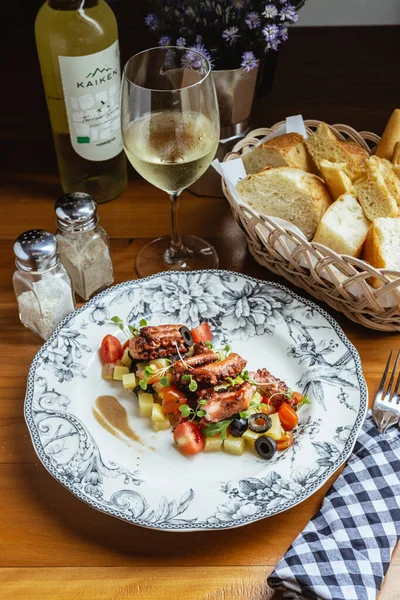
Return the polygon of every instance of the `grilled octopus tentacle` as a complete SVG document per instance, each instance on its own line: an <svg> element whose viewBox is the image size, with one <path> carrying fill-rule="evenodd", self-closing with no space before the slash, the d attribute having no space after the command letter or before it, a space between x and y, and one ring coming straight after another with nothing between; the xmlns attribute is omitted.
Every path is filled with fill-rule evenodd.
<svg viewBox="0 0 400 600"><path fill-rule="evenodd" d="M180 330L183 326L178 324L174 325L147 326L140 329L139 335L130 340L129 349L131 355L133 359L142 360L173 356L179 352L184 354L187 350Z"/></svg>
<svg viewBox="0 0 400 600"><path fill-rule="evenodd" d="M214 386L228 377L234 378L244 369L246 362L241 356L235 353L231 353L227 358L221 361L217 361L217 356L214 352L210 351L190 358L183 361L177 361L174 365L174 376L177 381L180 381L183 375L191 375L198 385L205 386ZM198 362L197 365L189 362L195 360L200 361L201 358L203 362Z"/></svg>
<svg viewBox="0 0 400 600"><path fill-rule="evenodd" d="M247 382L235 389L228 391L220 392L204 390L201 396L208 401L203 407L206 412L206 419L212 422L218 422L222 420L227 419L240 412L249 408L251 399L256 391L256 387Z"/></svg>
<svg viewBox="0 0 400 600"><path fill-rule="evenodd" d="M271 405L277 408L284 402L288 400L287 394L289 389L286 383L272 375L267 369L263 368L256 371L257 372L250 373L251 378L255 381L260 392L271 398Z"/></svg>

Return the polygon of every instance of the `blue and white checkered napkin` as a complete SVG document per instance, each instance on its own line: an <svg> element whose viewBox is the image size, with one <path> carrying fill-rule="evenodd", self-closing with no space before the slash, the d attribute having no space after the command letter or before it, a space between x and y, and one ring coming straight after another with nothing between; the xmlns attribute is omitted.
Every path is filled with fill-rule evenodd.
<svg viewBox="0 0 400 600"><path fill-rule="evenodd" d="M370 414L366 419L347 465L335 483L329 490L321 508L294 542L269 578L268 583L272 588L282 590L284 598L323 600L374 600L378 594L390 563L391 555L400 535L400 433L396 426L383 435L379 433Z"/></svg>

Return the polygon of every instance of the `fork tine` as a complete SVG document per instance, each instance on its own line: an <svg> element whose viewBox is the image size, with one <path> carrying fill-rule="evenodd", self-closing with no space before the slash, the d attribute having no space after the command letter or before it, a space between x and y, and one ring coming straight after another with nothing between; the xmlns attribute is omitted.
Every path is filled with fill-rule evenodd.
<svg viewBox="0 0 400 600"><path fill-rule="evenodd" d="M400 354L400 349L397 354L396 358L392 372L387 388L384 400L385 401L391 402L393 400L394 396L394 392L396 388L393 389L393 395L392 392L392 388L395 375L397 368L398 363Z"/></svg>
<svg viewBox="0 0 400 600"><path fill-rule="evenodd" d="M395 386L394 391L394 397L396 397L396 404L400 404L400 394L399 396L400 390L400 370L399 372Z"/></svg>
<svg viewBox="0 0 400 600"><path fill-rule="evenodd" d="M391 361L394 350L392 349L391 351L387 362L385 368L378 390L375 397L375 402L379 401L382 399L383 391L385 387L386 382Z"/></svg>

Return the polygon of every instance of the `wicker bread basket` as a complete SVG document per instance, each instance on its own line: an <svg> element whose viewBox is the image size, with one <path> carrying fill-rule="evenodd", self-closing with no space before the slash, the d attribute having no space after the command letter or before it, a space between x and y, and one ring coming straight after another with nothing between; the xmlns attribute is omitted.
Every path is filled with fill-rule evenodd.
<svg viewBox="0 0 400 600"><path fill-rule="evenodd" d="M258 263L291 282L345 315L352 320L369 328L383 331L400 332L400 273L381 269L376 269L363 260L338 254L323 245L307 241L289 229L280 226L272 219L258 213L249 206L238 204L222 179L223 191L231 206L234 216L246 234L249 250ZM380 139L378 135L368 132L358 132L347 125L337 124L330 127L339 139L355 142L372 154ZM260 139L279 128L285 122L280 122L269 128L260 128L252 131L234 147L224 160L237 158L246 151L257 144ZM320 121L306 120L306 130L310 134L318 127ZM372 277L378 278L382 285L375 289L370 283Z"/></svg>

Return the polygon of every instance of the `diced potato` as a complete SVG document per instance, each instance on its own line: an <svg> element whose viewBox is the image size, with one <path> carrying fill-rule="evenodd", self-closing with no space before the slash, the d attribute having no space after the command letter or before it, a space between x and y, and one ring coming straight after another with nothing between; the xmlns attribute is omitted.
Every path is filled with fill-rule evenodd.
<svg viewBox="0 0 400 600"><path fill-rule="evenodd" d="M152 411L154 402L153 395L149 393L145 392L138 392L139 412L142 417L152 417Z"/></svg>
<svg viewBox="0 0 400 600"><path fill-rule="evenodd" d="M278 413L274 413L270 415L270 416L272 424L270 429L263 434L266 435L276 440L280 439L284 433L284 431L281 425Z"/></svg>
<svg viewBox="0 0 400 600"><path fill-rule="evenodd" d="M213 436L211 437L206 437L205 440L204 452L217 452L221 450L222 448L223 440L218 436Z"/></svg>
<svg viewBox="0 0 400 600"><path fill-rule="evenodd" d="M261 434L252 431L252 430L248 429L242 434L242 439L244 439L247 446L254 449L255 445L255 441Z"/></svg>
<svg viewBox="0 0 400 600"><path fill-rule="evenodd" d="M158 404L153 404L151 417L152 419L153 428L155 431L166 430L170 428L170 422L167 416L163 414L162 407Z"/></svg>
<svg viewBox="0 0 400 600"><path fill-rule="evenodd" d="M113 377L114 380L122 380L124 374L129 374L129 368L125 366L115 366Z"/></svg>
<svg viewBox="0 0 400 600"><path fill-rule="evenodd" d="M151 416L153 422L162 422L166 420L169 422L168 418L163 412L161 405L154 403L152 407L152 411Z"/></svg>
<svg viewBox="0 0 400 600"><path fill-rule="evenodd" d="M102 378L106 380L113 380L115 365L111 363L107 363L102 366Z"/></svg>
<svg viewBox="0 0 400 600"><path fill-rule="evenodd" d="M153 421L152 425L155 432L166 430L170 429L171 425L168 419L165 421L161 422L157 422Z"/></svg>
<svg viewBox="0 0 400 600"><path fill-rule="evenodd" d="M129 348L126 348L124 352L123 356L121 360L122 365L126 366L129 368L131 367L132 361L132 360L129 355Z"/></svg>
<svg viewBox="0 0 400 600"><path fill-rule="evenodd" d="M223 447L224 451L231 454L240 456L244 453L246 445L246 441L241 437L228 436L223 442Z"/></svg>
<svg viewBox="0 0 400 600"><path fill-rule="evenodd" d="M127 373L129 374L124 374L122 378L124 388L127 390L131 390L135 388L137 386L137 382L136 375L133 373Z"/></svg>

